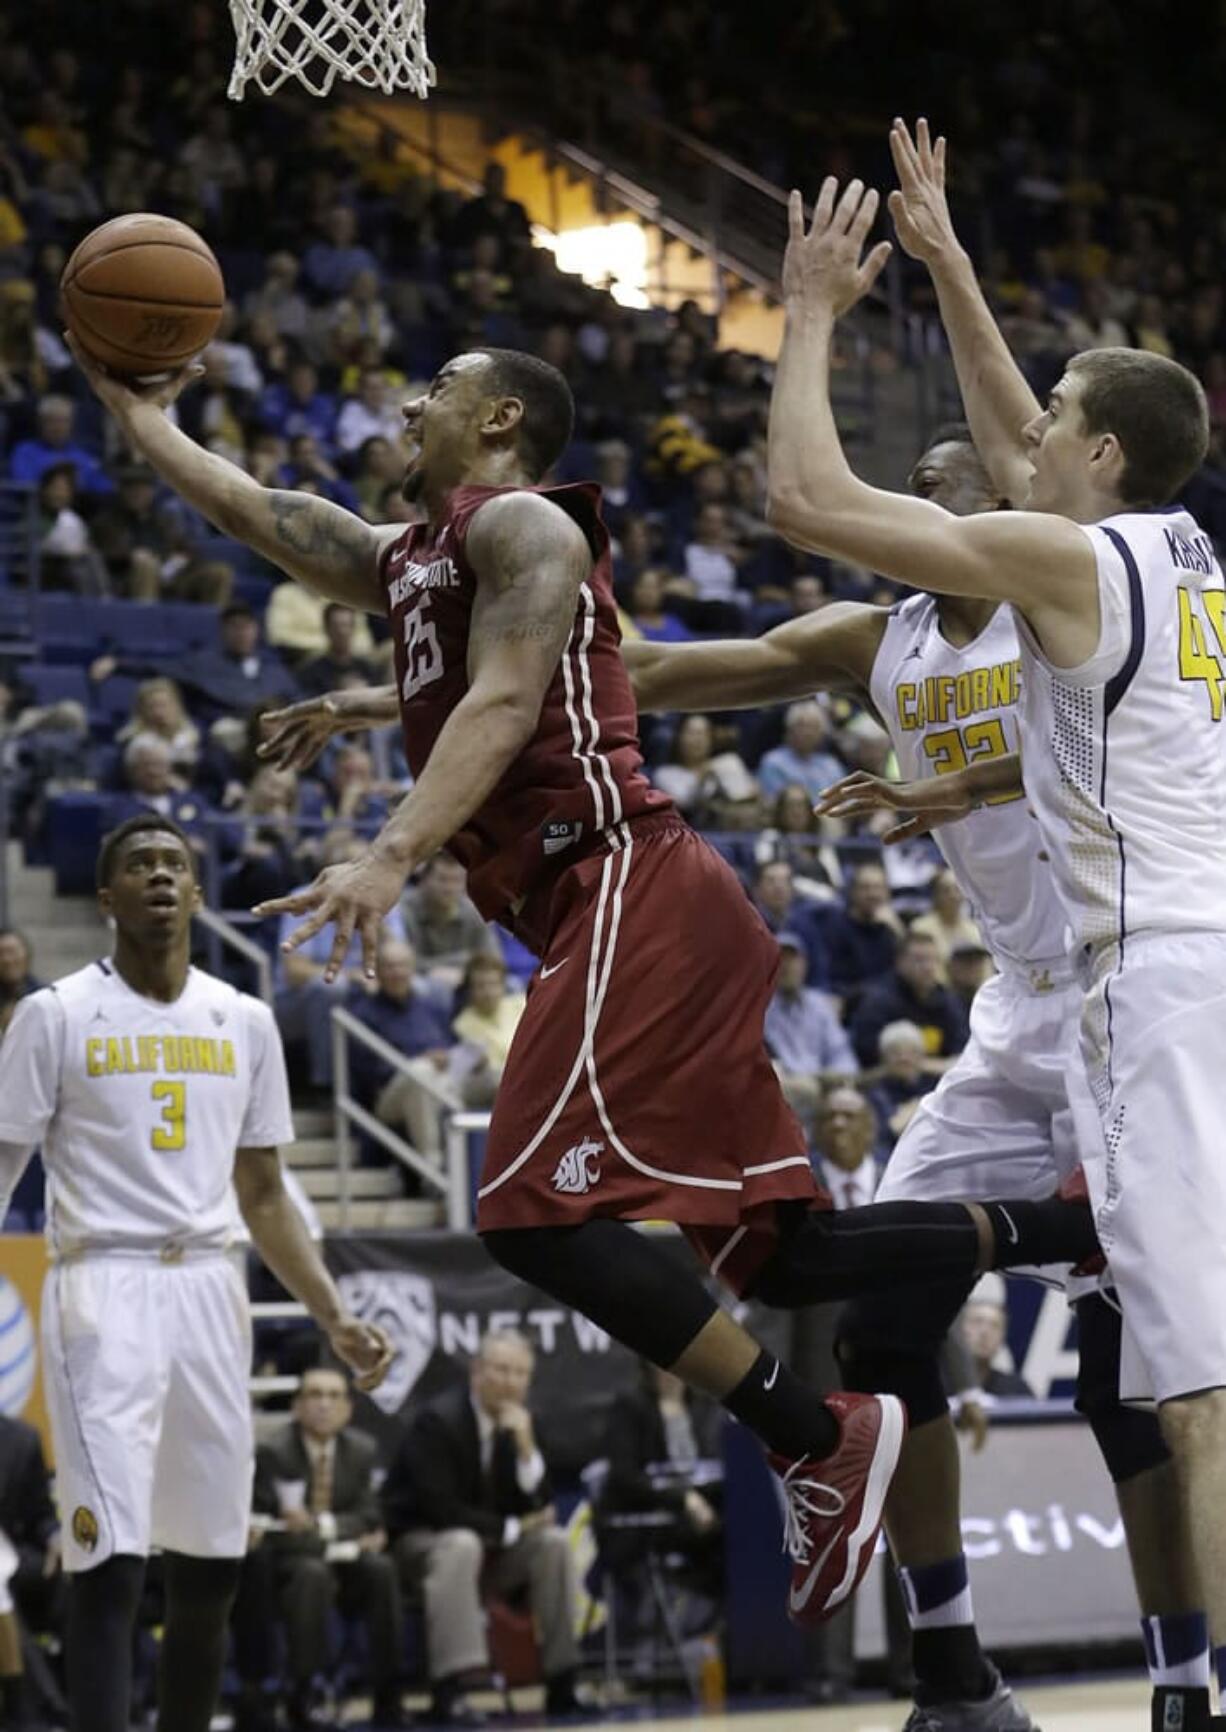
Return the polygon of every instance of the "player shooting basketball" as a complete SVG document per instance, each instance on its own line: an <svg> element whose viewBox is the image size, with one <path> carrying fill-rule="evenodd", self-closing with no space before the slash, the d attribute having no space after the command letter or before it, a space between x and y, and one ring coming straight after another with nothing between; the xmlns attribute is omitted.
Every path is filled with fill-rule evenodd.
<svg viewBox="0 0 1226 1732"><path fill-rule="evenodd" d="M896 1203L836 1215L820 1205L801 1129L786 1106L761 1038L778 950L729 869L643 776L632 691L619 652L608 539L595 486L545 487L540 482L569 440L574 407L564 378L536 357L496 349L457 356L404 412L416 448L403 483L427 521L375 530L321 499L267 490L184 436L162 413L188 379L184 375L142 398L78 357L129 439L196 509L325 596L390 618L396 655L396 695L415 784L364 855L259 912L304 914L290 948L331 922L337 931L328 971L335 973L356 930L371 968L380 924L414 870L444 845L465 865L477 907L514 928L542 959L493 1110L477 1222L489 1251L511 1271L588 1315L627 1346L720 1400L769 1444L789 1495L793 1615L818 1618L844 1601L867 1566L906 1421L897 1397L835 1395L824 1403L718 1308L701 1281L629 1225L645 1217L675 1220L723 1279L774 1304L804 1304L928 1275L950 1277L1008 1262L1081 1261L1095 1249L1085 1211L1052 1199L979 1205Z"/></svg>

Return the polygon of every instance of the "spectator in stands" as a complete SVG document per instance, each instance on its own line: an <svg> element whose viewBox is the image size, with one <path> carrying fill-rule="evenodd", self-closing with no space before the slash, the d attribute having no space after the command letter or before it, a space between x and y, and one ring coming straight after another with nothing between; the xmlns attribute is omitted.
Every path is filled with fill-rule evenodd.
<svg viewBox="0 0 1226 1732"><path fill-rule="evenodd" d="M243 317L249 322L262 315L270 318L280 336L300 342L307 330L309 311L306 300L297 290L299 268L297 259L288 250L271 253L265 262L263 283L260 287L249 290L243 302ZM266 158L257 161L253 173L259 175L262 162L270 161L275 175L275 161Z"/></svg>
<svg viewBox="0 0 1226 1732"><path fill-rule="evenodd" d="M971 1005L980 988L996 971L991 954L981 941L956 944L947 962L947 983L952 991L960 1000L969 1015Z"/></svg>
<svg viewBox="0 0 1226 1732"><path fill-rule="evenodd" d="M452 1023L453 1032L461 1044L452 1056L452 1071L464 1105L475 1109L492 1106L518 1023L527 1004L522 990L509 991L507 966L500 954L475 954L468 963L462 989L465 1004Z"/></svg>
<svg viewBox="0 0 1226 1732"><path fill-rule="evenodd" d="M38 482L37 495L39 548L42 578L49 588L68 588L88 597L106 594L107 578L105 566L93 542L86 522L76 509L76 482L74 466L70 463L52 465L44 470Z"/></svg>
<svg viewBox="0 0 1226 1732"><path fill-rule="evenodd" d="M327 776L329 797L324 811L330 820L350 824L365 832L382 823L389 810L388 789L376 783L372 755L365 747L355 741L343 741L337 744L330 757Z"/></svg>
<svg viewBox="0 0 1226 1732"><path fill-rule="evenodd" d="M845 1000L855 999L864 983L883 975L892 967L902 927L892 909L884 867L867 861L857 866L851 874L844 908L829 910L823 918L822 931L829 956L831 989Z"/></svg>
<svg viewBox="0 0 1226 1732"><path fill-rule="evenodd" d="M805 789L797 784L792 784L779 791L769 815L769 824L760 834L754 852L759 862L780 858L788 860L797 874L820 884L833 885L839 875L837 856L822 834L822 821L815 816L812 804Z"/></svg>
<svg viewBox="0 0 1226 1732"><path fill-rule="evenodd" d="M526 1589L537 1629L546 1684L546 1714L561 1714L581 1708L574 1688L578 1659L574 1635L575 1569L566 1533L557 1525L546 1467L538 1446L528 1400L534 1362L533 1348L522 1334L492 1330L481 1343L468 1386L453 1389L417 1411L390 1468L383 1495L386 1521L405 1580L423 1593L426 1606L427 1648L433 1692L430 1720L445 1725L475 1724L464 1690L467 1680L488 1670L489 1652L481 1599L482 1582L496 1594Z"/></svg>
<svg viewBox="0 0 1226 1732"><path fill-rule="evenodd" d="M185 658L179 669L181 683L200 695L208 720L219 714L245 715L264 704L294 700L298 695L296 682L277 654L261 645L259 617L246 603L234 602L222 609L220 617L220 646L218 650L200 649Z"/></svg>
<svg viewBox="0 0 1226 1732"><path fill-rule="evenodd" d="M179 152L179 161L191 177L203 204L211 213L218 210L224 194L238 190L246 183L247 170L243 154L233 136L229 111L224 104L211 107L204 112L199 129L192 134Z"/></svg>
<svg viewBox="0 0 1226 1732"><path fill-rule="evenodd" d="M289 441L287 460L278 477L278 484L291 490L303 488L304 484L311 483L319 494L349 511L357 512L358 500L354 488L322 450L313 434L302 431Z"/></svg>
<svg viewBox="0 0 1226 1732"><path fill-rule="evenodd" d="M883 1145L890 1148L907 1127L920 1100L935 1087L936 1079L927 1068L924 1035L914 1023L902 1020L885 1025L878 1040L879 1061L870 1092L870 1099L878 1118Z"/></svg>
<svg viewBox="0 0 1226 1732"><path fill-rule="evenodd" d="M291 367L285 381L266 386L259 401L258 412L262 425L288 439L303 433L311 433L325 452L333 451L338 407L335 397L329 392L320 389L319 373L308 360L297 360Z"/></svg>
<svg viewBox="0 0 1226 1732"><path fill-rule="evenodd" d="M796 892L793 870L789 862L777 859L768 861L759 866L754 878L753 901L769 929L778 936L785 931L801 940L808 956L807 985L825 987L830 981L830 963L814 903Z"/></svg>
<svg viewBox="0 0 1226 1732"><path fill-rule="evenodd" d="M806 701L791 705L785 714L784 744L767 752L759 763L758 776L764 793L772 797L791 784L801 786L812 801L847 772L841 761L826 745L829 729L824 711L816 701Z"/></svg>
<svg viewBox="0 0 1226 1732"><path fill-rule="evenodd" d="M369 642L369 628L364 618L360 621L355 610L340 603L328 602L323 609L322 621L326 644L325 649L302 664L298 670L298 680L302 690L309 696L321 695L349 680L356 680L364 684L376 684L377 672L373 659L355 649L359 623L366 627L365 636Z"/></svg>
<svg viewBox="0 0 1226 1732"><path fill-rule="evenodd" d="M907 933L899 947L892 972L864 990L850 1023L851 1037L862 1066L869 1069L878 1061L880 1032L890 1023L909 1020L920 1028L925 1046L926 1064L931 1074L940 1075L966 1043L968 1028L965 1008L952 992L940 983L938 953L933 939L925 934Z"/></svg>
<svg viewBox="0 0 1226 1732"><path fill-rule="evenodd" d="M1006 1343L1008 1316L1005 1284L1000 1274L990 1273L981 1278L972 1292L955 1328L970 1356L974 1375L973 1387L996 1399L1035 1399L1034 1390L1014 1368Z"/></svg>
<svg viewBox="0 0 1226 1732"><path fill-rule="evenodd" d="M346 654L354 658L353 667L344 667L333 684L339 684L372 661L374 644L367 616L336 604L294 580L288 579L273 589L265 615L265 626L268 642L291 657L325 659L339 652L342 663ZM351 615L351 623L347 628L342 620L329 628L328 617L335 609ZM301 660L297 677L300 682L303 669Z"/></svg>
<svg viewBox="0 0 1226 1732"><path fill-rule="evenodd" d="M374 270L355 273L346 294L326 309L323 318L323 329L335 359L353 355L360 344L368 343L380 357L394 346L396 334L390 311L382 296L380 278Z"/></svg>
<svg viewBox="0 0 1226 1732"><path fill-rule="evenodd" d="M756 781L736 751L715 751L714 727L708 717L693 713L680 719L668 759L652 771L653 779L696 826L712 829L752 829L762 813Z"/></svg>
<svg viewBox="0 0 1226 1732"><path fill-rule="evenodd" d="M328 303L348 293L355 278L362 272L370 272L379 277L378 262L371 251L359 242L356 213L347 204L337 203L328 211L323 225L324 237L307 248L302 260L302 275L305 285L319 303Z"/></svg>
<svg viewBox="0 0 1226 1732"><path fill-rule="evenodd" d="M833 1077L854 1074L859 1068L850 1042L826 993L804 985L810 962L805 944L800 936L786 931L779 933L780 961L775 992L765 1015L765 1040L790 1104L806 1127L812 1127L813 1113L823 1088Z"/></svg>
<svg viewBox="0 0 1226 1732"><path fill-rule="evenodd" d="M277 949L278 978L274 1009L282 1037L288 1043L305 1043L307 1061L306 1076L310 1089L317 1093L331 1092L332 1080L331 1009L345 1003L354 987L367 991L359 939L355 936L344 958L340 975L331 983L322 979L332 950L333 933L326 927L297 949L284 955ZM320 853L321 866L327 867L353 859L362 851L362 842L347 829L339 826L326 834ZM394 909L383 919L382 941L404 940L404 926L399 909ZM283 941L297 925L297 916L282 915L278 938Z"/></svg>
<svg viewBox="0 0 1226 1732"><path fill-rule="evenodd" d="M695 1485L700 1464L720 1456L723 1417L717 1405L688 1389L680 1378L643 1360L638 1387L615 1395L607 1419L604 1453L609 1465L597 1513L601 1555L620 1574L654 1551L686 1558L685 1585L716 1601L722 1596L722 1523L716 1493L707 1481ZM602 1528L602 1517L630 1513L668 1515L672 1521L663 1528ZM646 1580L639 1584L639 1597L651 1625L659 1615Z"/></svg>
<svg viewBox="0 0 1226 1732"><path fill-rule="evenodd" d="M411 1061L409 1072L396 1070L360 1042L353 1042L349 1053L356 1094L382 1121L400 1131L421 1154L438 1155L441 1144L436 1096L444 1090L453 1038L435 990L417 975L417 959L410 943L385 939L379 947L375 992L356 995L349 1007L353 1015Z"/></svg>
<svg viewBox="0 0 1226 1732"><path fill-rule="evenodd" d="M419 879L407 889L399 905L403 914L404 933L413 948L423 973L440 986L458 987L474 955L501 955L496 937L466 894L464 868L449 855L441 852L429 861Z"/></svg>
<svg viewBox="0 0 1226 1732"><path fill-rule="evenodd" d="M447 240L456 251L472 247L480 235L492 235L499 244L499 261L503 267L514 272L521 257L531 246L531 228L523 205L506 197L506 172L498 161L489 161L484 171L482 193L461 206L454 219Z"/></svg>
<svg viewBox="0 0 1226 1732"><path fill-rule="evenodd" d="M161 739L170 750L173 772L183 787L191 783L201 752L200 730L187 713L178 686L169 677L159 676L143 682L137 689L130 718L115 736L120 744L138 737Z"/></svg>
<svg viewBox="0 0 1226 1732"><path fill-rule="evenodd" d="M298 779L294 772L281 770L266 764L257 769L235 814L235 826L227 826L228 862L221 881L223 907L248 909L291 892L303 879L303 864L298 855L297 813L299 797Z"/></svg>
<svg viewBox="0 0 1226 1732"><path fill-rule="evenodd" d="M402 1613L399 1573L388 1551L378 1494L378 1453L375 1441L352 1424L353 1411L347 1379L340 1371L322 1368L306 1372L296 1395L291 1422L258 1446L253 1507L256 1516L281 1521L285 1530L267 1533L260 1546L287 1635L288 1712L291 1729L318 1727L316 1681L329 1651L329 1614L335 1605L348 1617L360 1617L366 1626L375 1723L382 1727L408 1726L400 1704L398 1680L402 1656ZM262 1596L246 1593L238 1615L267 1616ZM353 1545L354 1555L335 1561L328 1551L335 1545ZM258 1644L258 1634L240 1645L249 1654ZM258 1690L263 1676L246 1679L249 1691Z"/></svg>
<svg viewBox="0 0 1226 1732"><path fill-rule="evenodd" d="M357 465L353 483L361 514L368 522L380 523L384 520L381 507L384 493L390 487L399 488L404 470L403 444L399 441L394 442L380 435L373 435L361 445L357 454Z"/></svg>
<svg viewBox="0 0 1226 1732"><path fill-rule="evenodd" d="M739 588L739 568L745 557L744 549L731 536L724 507L716 502L702 504L695 517L692 538L684 548L684 574L696 599L707 602L742 603L748 599Z"/></svg>
<svg viewBox="0 0 1226 1732"><path fill-rule="evenodd" d="M911 930L931 936L937 947L942 979L947 981L949 960L954 950L960 946L982 947L982 939L978 926L969 913L965 900L953 874L947 867L936 873L931 884L932 910L912 921Z"/></svg>
<svg viewBox="0 0 1226 1732"><path fill-rule="evenodd" d="M57 1645L62 1638L65 1608L65 1580L61 1566L60 1524L52 1494L52 1482L37 1429L20 1418L0 1413L0 1535L7 1539L16 1555L16 1567L7 1585L21 1625L30 1636L50 1637ZM57 1724L64 1705L39 1648L23 1641L22 1646L29 1655L27 1685L44 1697L45 1706L56 1711ZM7 1723L16 1729L28 1725L24 1718ZM4 1705L0 1696L0 1718Z"/></svg>
<svg viewBox="0 0 1226 1732"><path fill-rule="evenodd" d="M648 502L641 481L635 476L630 445L623 439L610 439L601 442L596 449L593 477L602 488L602 514L612 533L617 534L628 515L642 513Z"/></svg>
<svg viewBox="0 0 1226 1732"><path fill-rule="evenodd" d="M130 739L123 753L122 766L127 789L112 800L108 812L108 826L113 827L138 814L151 810L174 820L187 832L196 848L203 851L209 807L200 794L184 786L175 774L173 750L161 737L150 734L138 734Z"/></svg>
<svg viewBox="0 0 1226 1732"><path fill-rule="evenodd" d="M872 1202L882 1174L874 1153L877 1137L876 1121L872 1108L860 1089L843 1082L827 1090L818 1104L815 1123L816 1176L829 1192L838 1210L866 1205Z"/></svg>
<svg viewBox="0 0 1226 1732"><path fill-rule="evenodd" d="M116 470L117 492L97 513L91 524L93 539L107 567L111 592L131 599L156 600L162 592L164 576L171 575L172 562L184 562L191 546L183 516L172 506L158 503L156 473L146 464L126 462Z"/></svg>
<svg viewBox="0 0 1226 1732"><path fill-rule="evenodd" d="M384 369L378 366L367 366L361 373L357 393L342 404L336 427L336 443L342 453L351 454L357 452L367 440L377 437L385 439L396 448L401 448L404 424L399 404L392 399Z"/></svg>
<svg viewBox="0 0 1226 1732"><path fill-rule="evenodd" d="M113 491L113 483L97 458L74 440L75 406L70 398L49 393L38 401L36 416L36 437L19 442L12 451L8 467L11 480L36 485L48 468L70 464L74 467L78 487L85 495L105 495Z"/></svg>
<svg viewBox="0 0 1226 1732"><path fill-rule="evenodd" d="M656 568L647 568L636 575L631 581L626 592L626 610L643 637L658 642L690 642L694 634L678 615L669 608L665 590L667 575Z"/></svg>
<svg viewBox="0 0 1226 1732"><path fill-rule="evenodd" d="M0 928L0 1037L6 1029L19 1000L40 988L42 984L31 972L32 955L29 939L14 927ZM5 1525L0 1519L0 1529Z"/></svg>
<svg viewBox="0 0 1226 1732"><path fill-rule="evenodd" d="M792 579L790 586L790 615L794 618L804 617L820 610L830 599L824 583L820 576L812 572L801 572Z"/></svg>

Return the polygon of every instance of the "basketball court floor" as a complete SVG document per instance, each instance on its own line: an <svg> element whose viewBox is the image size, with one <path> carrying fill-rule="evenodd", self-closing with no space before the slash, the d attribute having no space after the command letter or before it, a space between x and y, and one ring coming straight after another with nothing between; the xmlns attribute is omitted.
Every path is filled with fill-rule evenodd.
<svg viewBox="0 0 1226 1732"><path fill-rule="evenodd" d="M603 1728L633 1728L635 1732L770 1732L899 1732L908 1712L907 1704L879 1699L864 1704L820 1709L812 1707L762 1708L749 1702L718 1712L679 1709L659 1712L646 1708L623 1708L610 1717L574 1723L595 1732ZM1041 1732L1144 1732L1149 1723L1149 1689L1143 1678L1085 1681L1074 1684L1037 1684L1027 1679L1022 1688L1026 1705ZM515 1691L516 1714L513 1721L498 1713L495 1699L480 1697L481 1706L491 1713L491 1732L527 1732L546 1723L536 1718L531 1706L535 1691ZM352 1724L368 1724L363 1718Z"/></svg>

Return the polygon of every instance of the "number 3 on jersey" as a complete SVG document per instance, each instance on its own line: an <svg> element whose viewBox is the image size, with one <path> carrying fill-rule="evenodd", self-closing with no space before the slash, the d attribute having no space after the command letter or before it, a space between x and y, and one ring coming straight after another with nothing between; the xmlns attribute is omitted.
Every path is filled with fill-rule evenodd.
<svg viewBox="0 0 1226 1732"><path fill-rule="evenodd" d="M162 1122L151 1131L151 1146L155 1151L164 1152L181 1151L185 1146L186 1084L180 1081L159 1081L151 1085L151 1098L162 1106Z"/></svg>
<svg viewBox="0 0 1226 1732"><path fill-rule="evenodd" d="M438 680L443 674L443 659L434 622L428 617L431 598L427 592L404 619L404 637L406 669L402 684L402 698L406 701L411 699L422 689Z"/></svg>
<svg viewBox="0 0 1226 1732"><path fill-rule="evenodd" d="M1182 586L1178 590L1179 624L1179 674L1183 681L1203 681L1208 693L1212 721L1217 722L1223 718L1223 692L1226 685L1226 668L1221 657L1226 655L1226 590L1206 589L1199 592L1199 598L1216 640L1221 656L1209 650L1205 628L1194 605L1193 592Z"/></svg>

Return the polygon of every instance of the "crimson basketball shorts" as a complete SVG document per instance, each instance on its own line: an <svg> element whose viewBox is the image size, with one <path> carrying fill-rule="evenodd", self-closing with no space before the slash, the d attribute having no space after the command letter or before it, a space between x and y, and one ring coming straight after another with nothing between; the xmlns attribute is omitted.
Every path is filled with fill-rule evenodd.
<svg viewBox="0 0 1226 1732"><path fill-rule="evenodd" d="M561 876L553 892L547 940L504 1071L491 1124L478 1204L478 1231L575 1224L593 1216L671 1221L681 1226L715 1272L740 1292L774 1246L777 1204L819 1198L801 1127L784 1099L763 1042L763 1022L777 970L778 947L727 864L674 814L619 825L609 852L586 857Z"/></svg>

